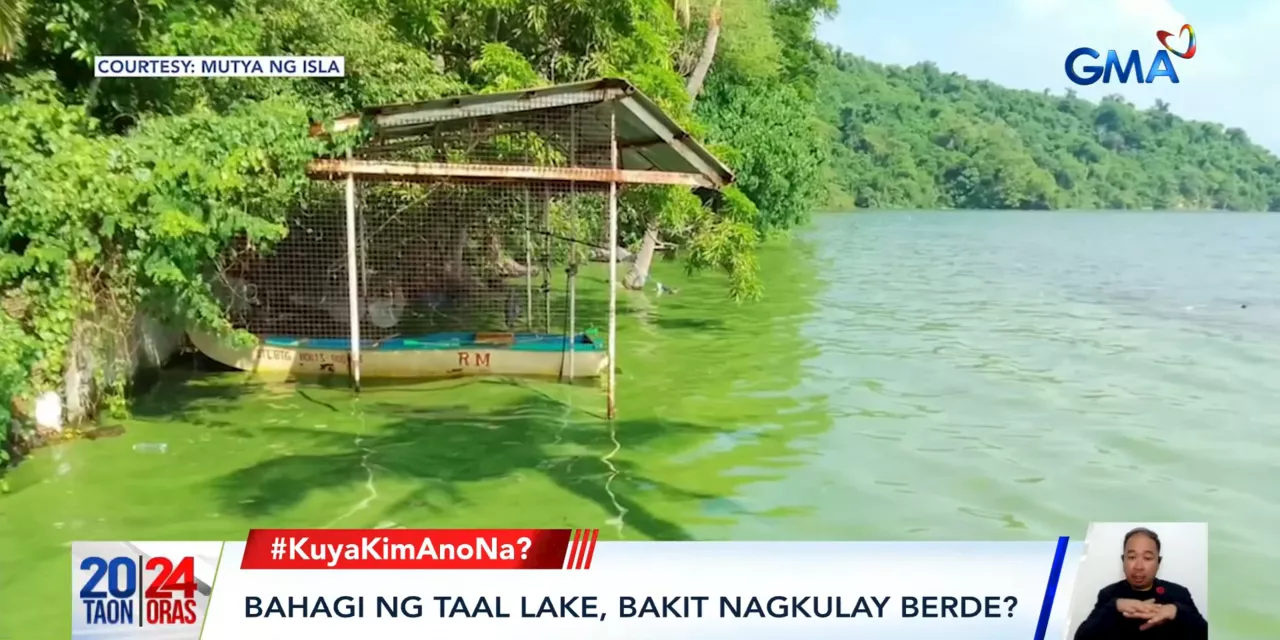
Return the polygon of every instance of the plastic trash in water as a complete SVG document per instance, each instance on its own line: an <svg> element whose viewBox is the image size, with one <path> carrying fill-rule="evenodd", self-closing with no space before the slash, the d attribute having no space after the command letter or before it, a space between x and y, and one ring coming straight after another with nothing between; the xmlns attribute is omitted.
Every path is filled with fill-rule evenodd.
<svg viewBox="0 0 1280 640"><path fill-rule="evenodd" d="M61 432L63 424L63 413L61 397L55 392L47 391L36 398L34 417L38 428Z"/></svg>
<svg viewBox="0 0 1280 640"><path fill-rule="evenodd" d="M674 295L678 293L678 289L672 288L665 285L659 281L655 281L655 286L658 297L665 294L670 295Z"/></svg>
<svg viewBox="0 0 1280 640"><path fill-rule="evenodd" d="M141 453L158 453L160 454L167 453L168 449L167 443L138 443L133 446L133 451Z"/></svg>

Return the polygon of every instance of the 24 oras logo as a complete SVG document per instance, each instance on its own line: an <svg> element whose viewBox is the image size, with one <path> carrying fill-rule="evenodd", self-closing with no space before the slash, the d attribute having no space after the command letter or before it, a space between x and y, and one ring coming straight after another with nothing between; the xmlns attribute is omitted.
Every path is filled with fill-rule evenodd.
<svg viewBox="0 0 1280 640"><path fill-rule="evenodd" d="M89 556L80 561L80 570L90 572L79 589L79 598L84 606L85 617L84 624L96 626L121 625L134 626L153 625L191 625L197 622L197 606L195 596L199 588L195 575L194 557L185 557L175 560L165 557L152 557L144 561L141 557L120 556L111 558Z"/></svg>
<svg viewBox="0 0 1280 640"><path fill-rule="evenodd" d="M1125 83L1134 72L1138 83L1151 83L1160 77L1167 77L1171 83L1178 83L1179 79L1169 54L1185 59L1190 59L1195 55L1197 48L1195 32L1190 24L1184 24L1177 37L1187 36L1186 50L1177 50L1170 41L1176 34L1163 30L1156 32L1157 39L1164 48L1155 52L1150 66L1145 72L1139 50L1130 50L1127 60L1122 64L1116 50L1108 50L1104 65L1084 65L1077 68L1079 58L1086 57L1096 60L1101 57L1098 51L1087 47L1076 48L1066 57L1065 68L1067 77L1076 85L1091 85L1099 82L1110 83L1113 71L1120 83Z"/></svg>

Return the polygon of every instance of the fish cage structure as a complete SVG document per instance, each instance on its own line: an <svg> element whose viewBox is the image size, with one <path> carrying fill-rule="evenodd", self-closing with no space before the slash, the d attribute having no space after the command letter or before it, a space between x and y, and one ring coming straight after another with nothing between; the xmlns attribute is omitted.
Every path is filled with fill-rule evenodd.
<svg viewBox="0 0 1280 640"><path fill-rule="evenodd" d="M313 182L297 211L288 218L289 235L267 253L245 245L233 248L222 261L214 285L234 326L256 335L258 343L241 347L199 330L188 331L194 345L209 356L239 369L270 375L348 375L358 391L362 378L426 378L474 375L538 376L563 379L605 378L610 419L616 412L617 289L619 285L619 191L635 184L718 191L735 179L727 167L687 134L651 100L624 79L606 79L515 92L475 95L372 108L311 127L314 136L365 128L368 140L343 157L314 159L308 169Z"/></svg>

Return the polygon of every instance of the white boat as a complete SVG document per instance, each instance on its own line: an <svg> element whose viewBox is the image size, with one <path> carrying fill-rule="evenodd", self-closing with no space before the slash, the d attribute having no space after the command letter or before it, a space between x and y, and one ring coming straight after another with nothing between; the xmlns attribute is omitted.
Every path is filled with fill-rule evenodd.
<svg viewBox="0 0 1280 640"><path fill-rule="evenodd" d="M417 336L400 336L383 340L361 342L360 372L363 379L426 379L484 375L557 378L593 378L601 376L607 368L608 358L604 343L583 332L574 336L571 355L565 336L552 334L448 332ZM255 344L242 347L202 330L190 329L188 334L193 344L208 357L225 365L275 380L314 376L348 375L350 340L329 338L259 337Z"/></svg>

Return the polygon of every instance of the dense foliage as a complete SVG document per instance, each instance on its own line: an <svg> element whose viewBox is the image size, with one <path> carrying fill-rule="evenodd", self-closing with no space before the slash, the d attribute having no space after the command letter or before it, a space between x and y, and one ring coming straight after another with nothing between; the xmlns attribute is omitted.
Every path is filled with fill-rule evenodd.
<svg viewBox="0 0 1280 640"><path fill-rule="evenodd" d="M1211 123L1186 121L1170 113L1167 103L1142 111L1114 96L1095 104L1074 96L1014 90L944 72L928 62L905 68L882 65L837 52L823 74L820 103L833 145L832 173L836 192L832 207L997 208L1046 209L1067 208L1280 210L1280 161L1265 149L1250 142L1244 131Z"/></svg>
<svg viewBox="0 0 1280 640"><path fill-rule="evenodd" d="M96 135L101 125L82 109L63 104L53 79L39 74L13 82L8 101L0 105L0 166L5 167L5 211L0 223L0 243L12 249L0 254L0 279L7 299L25 309L8 311L39 341L41 368L35 372L38 383L52 384L61 376L70 347L77 342L94 345L101 351L122 353L129 347L119 339L131 333L134 311L141 305L158 310L183 309L188 317L210 323L221 317L220 308L210 300L204 274L223 246L239 236L253 243L269 242L283 236L283 214L305 177L305 164L320 146L298 131L303 120L293 104L264 101L251 111L232 110L220 116L199 108L183 116L145 120L125 137ZM110 375L110 367L95 373Z"/></svg>
<svg viewBox="0 0 1280 640"><path fill-rule="evenodd" d="M737 185L750 199L770 205L755 218L758 228L763 233L791 228L805 221L811 209L825 194L821 174L828 148L819 135L814 105L791 86L758 86L751 84L718 79L711 81L699 107L699 114L705 116L711 138L725 141L727 148L724 158L740 173Z"/></svg>
<svg viewBox="0 0 1280 640"><path fill-rule="evenodd" d="M691 269L718 268L728 272L731 296L744 300L760 294L753 251L766 232L794 225L816 204L818 159L796 160L791 151L819 149L813 100L814 18L834 8L834 0L442 0L431 2L332 0L180 0L129 2L117 0L26 0L6 5L0 17L0 299L0 399L58 386L69 370L89 369L99 398L119 408L127 378L117 375L138 312L226 327L205 277L220 254L238 237L266 247L284 235L283 215L300 195L307 159L354 141L317 142L308 136L309 122L367 106L473 92L499 91L607 76L624 76L736 165L743 185L710 202L675 188L630 189L623 204L623 236L632 242L658 224L666 240L678 243ZM348 77L340 79L95 79L89 62L101 54L186 55L344 55ZM704 50L717 53L704 106L686 89L686 78ZM805 138L793 144L760 143L755 132L776 125ZM753 90L745 93L719 78L722 71Z"/></svg>

